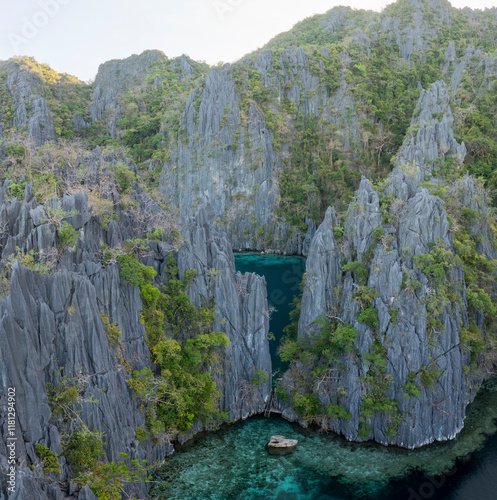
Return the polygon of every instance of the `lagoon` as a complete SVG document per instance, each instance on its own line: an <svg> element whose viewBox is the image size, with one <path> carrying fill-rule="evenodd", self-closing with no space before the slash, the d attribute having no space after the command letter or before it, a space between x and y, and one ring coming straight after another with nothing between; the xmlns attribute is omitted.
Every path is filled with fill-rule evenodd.
<svg viewBox="0 0 497 500"><path fill-rule="evenodd" d="M218 431L201 434L180 448L167 462L159 474L177 493L165 486L155 484L149 498L164 499L226 500L458 500L494 500L497 495L497 377L489 380L474 402L468 407L465 427L455 440L444 443L436 443L417 450L406 450L369 443L363 444L351 443L334 434L321 432L316 428L303 429L278 417L265 418L261 416L224 426ZM243 253L234 255L237 269L242 272L254 272L265 276L268 289L268 303L276 309L271 315L270 328L277 339L270 344L274 370L285 370L277 355L277 346L289 319L293 296L299 294L299 285L305 270L305 258ZM264 447L273 434L300 440L296 450L292 455L280 456L269 455Z"/></svg>

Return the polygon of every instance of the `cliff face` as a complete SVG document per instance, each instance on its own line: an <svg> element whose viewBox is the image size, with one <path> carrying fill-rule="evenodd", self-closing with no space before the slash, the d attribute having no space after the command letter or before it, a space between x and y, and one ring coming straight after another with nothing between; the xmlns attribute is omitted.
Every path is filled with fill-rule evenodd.
<svg viewBox="0 0 497 500"><path fill-rule="evenodd" d="M10 276L2 278L4 295L0 302L1 411L2 415L0 462L2 470L0 498L8 498L5 472L8 468L7 429L7 388L16 388L16 434L17 498L55 499L76 493L77 487L72 485L62 492L56 482L43 475L35 445L43 444L58 455L63 468L56 478L62 485L73 476L64 458L62 444L68 437L60 434L75 431L81 422L90 430L104 433L105 459L119 462L122 451L132 459L159 462L174 449L167 440L138 439L138 429L146 429L146 420L134 393L127 384L133 370L152 368L151 354L145 340L145 328L140 317L143 306L138 287L129 285L123 279L119 264L102 258L103 244L115 248L141 233L135 224L136 216L119 207L119 196L115 190L109 193L121 222L111 220L106 224L88 208L88 195L82 194L53 198L45 205L37 204L29 184L25 190L22 203L10 197L6 183L0 190L1 249L4 266L15 253L20 260L11 259ZM184 228L185 244L178 252L180 275L190 268L198 270L198 278L189 291L194 300L213 297L216 304L216 329L227 334L232 343L222 359L224 368L217 381L222 395L221 408L228 411L230 418L244 418L262 410L270 389L270 380L254 387L250 380L257 378L256 369L271 373L271 364L266 336L268 332L266 292L264 280L254 275L235 275L233 257L227 237L209 229L205 214L201 213ZM62 387L66 383L77 388L79 401L71 408L80 415L60 428L48 387ZM152 242L144 262L158 272L158 281L164 278L165 259L175 250L167 243ZM78 232L74 245L61 250L54 216L62 210L69 215L64 219ZM136 203L157 221L164 214L137 185L134 190ZM98 150L85 159L88 171L96 165L111 166L115 160L101 155ZM106 321L119 327L118 345L112 343L105 325ZM142 484L125 488L129 495L146 496L147 486ZM32 251L38 252L35 261L45 262L49 268L34 268L34 261L22 260ZM79 494L79 498L96 498L86 486Z"/></svg>
<svg viewBox="0 0 497 500"><path fill-rule="evenodd" d="M11 125L20 130L25 128L28 138L36 147L55 139L54 125L52 112L49 108L43 92L43 84L39 75L33 73L28 65L21 61L12 60L0 63L0 73L4 74L7 93L2 99L2 110L1 117L3 122L6 114L12 119Z"/></svg>
<svg viewBox="0 0 497 500"><path fill-rule="evenodd" d="M399 0L378 13L338 7L297 24L293 29L274 38L263 48L234 64L212 68L183 56L172 60L156 50L101 64L93 86L74 81L70 91L61 84L61 78L34 62L7 61L0 66L0 81L5 81L8 92L0 94L0 129L23 131L37 145L62 138L80 137L101 145L120 140L155 181L160 177L160 189L168 203L178 207L183 217L193 216L202 206L220 228L227 230L234 248L306 254L317 225L322 221L327 207L336 203L340 211L347 206L362 177L384 176L406 133L412 136L411 148L403 147L404 160L412 161L426 119L418 117L419 132L407 131L420 91L442 78L460 100L466 117L472 118L470 102L483 90L490 92L497 68L493 51L495 11L457 10L444 0L406 2ZM442 159L452 146L437 139L439 152L429 145L432 157ZM428 96L434 106L432 111L425 107L425 114L438 113L434 96ZM471 136L472 127L468 122L464 135ZM442 134L448 124L438 123ZM462 126L460 113L455 119Z"/></svg>
<svg viewBox="0 0 497 500"><path fill-rule="evenodd" d="M337 198L341 195L339 187L319 188L318 157L330 156L333 173L333 154L346 156L351 171L363 172L365 152L369 147L369 140L382 135L375 127L370 104L364 109L361 85L371 85L361 81L373 44L379 52L388 44L399 68L412 63L412 57L424 54L428 41L437 37L436 22L452 24L452 9L447 2L414 3L399 2L379 15L372 14L366 20L363 13L338 7L302 26L298 25L288 34L280 35L268 44L269 49L256 53L249 59L211 71L199 87L189 97L179 125L181 133L170 149L170 160L165 163L161 176L161 189L167 201L180 207L181 213L188 216L200 205L230 232L234 248L278 251L288 253L307 253L315 229L310 218L321 219L327 189ZM289 194L287 187L281 185L285 173L300 172L290 181L305 184L305 193ZM320 136L321 145L313 145L309 152L311 168L302 164L301 153L295 143L301 141L304 149L315 134ZM285 205L303 196L307 197L305 214L296 215L298 208L285 209ZM316 45L313 52L295 47L299 43ZM337 42L333 51L326 47L326 43ZM398 45L398 55L393 54Z"/></svg>
<svg viewBox="0 0 497 500"><path fill-rule="evenodd" d="M385 9L382 14L381 29L388 37L391 43L395 43L399 49L399 56L411 64L413 55L422 55L427 51L430 41L436 38L437 25L452 25L454 14L451 4L444 0L430 0L426 2L416 0L411 2L398 2ZM410 18L410 22L406 23L405 14Z"/></svg>
<svg viewBox="0 0 497 500"><path fill-rule="evenodd" d="M327 342L341 342L335 337L344 325L349 325L355 330L353 346L343 344L322 379L312 381L306 390L318 396L321 406L341 405L349 414L322 416L319 421L324 428L330 428L351 440L372 439L380 443L415 448L436 440L441 441L453 438L463 427L466 405L471 402L487 373L485 349L478 350L468 339L469 329L482 339L493 337L492 327L483 324L483 310L475 310L470 295L475 287L471 277L467 277L464 256L459 258L461 237L457 210L473 210L480 227L476 254L487 263L495 259L494 239L488 224L487 208L474 179L467 176L453 183L441 174L441 165L459 169L467 150L453 138L451 109L447 89L441 82L436 82L429 90L422 92L411 125L412 135L405 140L397 159L397 164L380 195L364 177L341 229L333 209L329 209L312 242L307 263L306 286L303 293L298 335L301 342L314 339L327 328L315 322L323 317L336 328ZM309 364L301 357L285 376L283 386L288 394L303 392L295 376L296 370L307 372ZM291 419L302 419L299 415L281 401L284 414ZM470 227L462 239L468 243L474 230ZM442 198L431 193L442 188Z"/></svg>
<svg viewBox="0 0 497 500"><path fill-rule="evenodd" d="M0 303L2 322L0 329L2 341L2 388L16 388L16 443L20 498L58 498L54 485L46 485L40 472L31 472L26 466L39 463L34 445L42 442L58 455L63 452L59 430L50 420L52 414L48 403L47 384L57 386L62 375L81 383L81 400L88 401L93 397L98 403L84 402L77 406L82 419L91 430L105 432L106 456L111 461L118 461L120 452L128 452L132 458L158 460L170 449L168 443L154 447L150 443L140 444L135 437L135 428L144 426L145 419L126 384L126 371L118 365L99 314L107 314L112 322L118 322L122 332L121 343L125 356L136 370L150 364L150 355L143 338L144 330L138 315L141 305L139 292L122 283L116 265L103 268L94 255L100 247L100 238L105 238L99 221L90 217L84 196L77 195L52 202L68 211L79 209L80 215L71 222L80 235L75 250L68 251L56 272L50 276L28 270L17 262L13 266L8 294ZM46 215L44 208L36 203L28 186L22 204L16 200L8 201L3 190L2 218L6 228L2 240L3 258L9 255L13 242L24 251L48 251L56 246L53 224L41 222ZM69 479L68 470L64 465L58 479L62 481ZM3 443L1 455L8 456ZM4 479L1 490L6 494ZM147 491L144 485L139 493Z"/></svg>
<svg viewBox="0 0 497 500"><path fill-rule="evenodd" d="M406 201L411 198L420 182L439 182L436 175L441 166L445 164L447 158L459 169L466 155L466 148L464 143L460 144L454 139L453 127L454 123L448 88L441 81L437 81L426 91L422 91L409 128L408 133L399 152L394 169L389 177L385 193Z"/></svg>
<svg viewBox="0 0 497 500"><path fill-rule="evenodd" d="M95 81L92 102L90 106L91 120L94 122L104 119L108 131L112 138L116 138L118 131L118 123L122 116L122 110L120 98L126 90L133 88L139 88L144 85L147 74L150 70L151 65L159 61L165 60L166 56L161 52L157 50L146 51L139 55L134 55L126 59L109 61L100 66Z"/></svg>
<svg viewBox="0 0 497 500"><path fill-rule="evenodd" d="M309 217L301 216L307 229L299 230L283 217L276 216L281 196L280 173L291 161L290 144L295 125L293 116L280 110L279 106L283 101L309 118L323 119L327 127L341 127L354 106L344 78L335 94L329 96L324 83L311 69L313 63L303 49L287 49L277 55L270 51L264 51L253 61L249 59L240 64L212 70L198 88L189 95L185 109L180 118L180 139L171 145L170 159L163 167L160 182L161 191L168 202L179 207L182 216L186 217L202 205L218 224L228 229L234 249L274 250L291 254L307 253L309 242L315 232L315 224ZM269 106L269 115L273 120L277 117L284 132L267 121L267 106L263 107L247 98L247 85L251 87L252 82L258 82L260 90L276 103ZM357 135L357 117L351 119L349 134L344 137L346 148L352 136Z"/></svg>
<svg viewBox="0 0 497 500"><path fill-rule="evenodd" d="M443 0L414 1L399 0L379 14L339 7L304 21L235 64L210 68L185 56L171 60L158 50L101 65L94 86L55 72L27 57L0 63L0 192L1 288L3 388L18 384L27 396L18 405L24 465L37 464L38 470L21 469L21 478L48 498L60 496L56 487L39 480L39 461L33 447L41 442L60 455L62 439L52 417L45 386L66 379L78 383L79 407L85 426L106 433L106 458L115 461L122 450L134 458L160 458L171 449L136 439L136 429L148 424L129 385L130 371L153 367L141 318L144 306L138 287L126 284L115 257L128 240L151 232L170 218L137 184L137 176L159 190L168 207L181 213L184 244L179 250L173 240L153 241L142 261L157 272L155 287L168 286L168 257L174 254L181 278L197 271L188 296L199 307L212 297L215 303L214 331L225 333L231 342L218 363L223 367L215 376L220 396L220 409L236 420L262 411L269 394L271 365L267 345L268 315L264 280L252 274L236 275L231 248L309 255L297 338L284 352L293 364L283 382L280 404L288 418L305 422L309 418L354 440L370 439L411 448L454 436L463 425L465 409L490 368L495 310L491 300L495 253L491 211L480 184L464 172L483 175L488 186L496 188L497 137L494 128L496 93L495 23L497 11L459 11ZM76 137L98 145L123 144L137 163L96 150L83 154L77 144L55 146L46 143ZM80 234L73 245L60 248L59 234L65 220ZM38 203L29 187L19 202L25 181L32 182L37 197L58 192L61 198ZM106 330L120 331L120 347L110 346ZM374 188L367 178L387 178L382 188ZM209 426L198 421L186 437ZM65 463L59 479L69 478ZM6 468L4 446L0 465Z"/></svg>
<svg viewBox="0 0 497 500"><path fill-rule="evenodd" d="M196 304L200 306L202 297L214 297L216 309L216 321L212 329L226 333L231 342L226 354L227 358L226 367L217 385L222 388L222 400L221 407L228 412L231 419L239 420L255 414L263 412L271 389L271 361L268 342L269 320L265 279L253 273L240 274L235 272L234 260L231 246L225 235L212 227L205 211L201 211L194 217L189 219L182 232L188 244L179 249L178 264L181 274L187 269L195 269L197 273L196 282L190 293ZM254 385L253 379L261 380ZM258 373L265 374L259 378Z"/></svg>

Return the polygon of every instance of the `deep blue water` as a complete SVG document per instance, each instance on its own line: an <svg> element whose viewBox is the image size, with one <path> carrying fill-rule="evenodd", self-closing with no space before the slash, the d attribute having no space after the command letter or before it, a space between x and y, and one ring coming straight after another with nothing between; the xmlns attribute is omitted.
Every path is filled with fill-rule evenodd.
<svg viewBox="0 0 497 500"><path fill-rule="evenodd" d="M497 500L497 377L488 382L475 401L468 408L465 427L456 439L446 443L438 443L412 451L370 444L353 444L336 435L312 429L305 430L278 417L266 418L258 417L224 427L220 430L198 436L182 447L168 460L159 474L177 493L160 484L153 487L150 498L163 499L234 500ZM254 271L265 276L268 286L268 302L279 310L271 317L270 327L277 339L288 322L289 305L294 295L299 293L299 285L305 264L303 259L294 257L264 256L256 254L236 254L236 268L243 272ZM286 456L273 456L268 454L264 446L275 433L297 439L299 443L294 453ZM272 347L273 363L278 361L275 341Z"/></svg>

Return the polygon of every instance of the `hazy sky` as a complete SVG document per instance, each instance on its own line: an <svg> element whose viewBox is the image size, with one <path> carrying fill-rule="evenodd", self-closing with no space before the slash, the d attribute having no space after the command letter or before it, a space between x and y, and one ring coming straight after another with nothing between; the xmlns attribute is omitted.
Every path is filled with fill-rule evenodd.
<svg viewBox="0 0 497 500"><path fill-rule="evenodd" d="M0 0L2 11L0 19L0 61L16 55L32 55L41 63L47 63L55 70L75 75L84 80L95 78L99 64L111 59L124 58L147 49L160 49L170 58L185 53L197 60L204 60L212 65L220 61L231 62L263 45L278 33L290 29L296 22L316 13L323 13L337 5L347 5L355 8L380 10L393 0L171 0ZM497 0L452 0L454 7L484 8L497 5Z"/></svg>

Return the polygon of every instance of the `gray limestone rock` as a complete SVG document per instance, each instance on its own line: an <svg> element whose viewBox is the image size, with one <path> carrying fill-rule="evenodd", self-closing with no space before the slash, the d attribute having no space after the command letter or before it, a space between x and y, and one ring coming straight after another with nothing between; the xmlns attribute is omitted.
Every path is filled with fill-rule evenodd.
<svg viewBox="0 0 497 500"><path fill-rule="evenodd" d="M330 366L329 377L312 388L324 405L339 404L350 413L350 418L330 418L321 422L322 426L342 434L350 440L372 439L380 443L415 448L431 442L451 439L463 428L466 406L474 397L484 377L484 371L469 370L470 354L461 341L463 328L469 326L464 272L457 259L449 254L444 286L451 290L451 301L438 302L439 291L417 266L415 257L431 252L433 246L453 252L451 233L444 202L424 187L418 187L420 166L429 170L435 155L452 154L461 162L466 149L453 140L449 100L443 86L438 82L430 91L421 95L416 124L426 123L425 133L406 140L399 156L404 162L409 157L415 167L415 175L396 168L390 176L384 193L394 195L386 223L379 206L379 196L364 177L349 208L341 242L337 244L334 229L336 222L331 208L317 231L310 246L299 324L299 338L309 337L321 328L314 320L326 316L339 324L350 324L357 332L353 352L342 355ZM489 226L488 207L484 191L471 177L466 176L447 188L454 202L475 210L479 223L473 230L480 236L478 251L491 259L495 258L492 232ZM364 399L370 389L366 382L371 367L366 360L376 341L385 349L385 375L390 382L386 386L384 396L394 402L396 410L364 412ZM377 326L357 320L361 309L361 285L350 271L344 277L339 264L344 258L362 261L370 269L367 284L378 295L371 301L377 314ZM287 403L277 400L286 418L304 423ZM290 371L283 378L283 387L291 394L296 387ZM418 395L407 394L406 383L417 380ZM429 108L441 110L442 121L434 121L428 113ZM433 383L425 384L418 379L420 373L433 375ZM371 238L376 228L382 228L382 240ZM444 154L437 149L442 139L448 145ZM306 366L299 361L295 368L305 374ZM394 427L395 415L401 415ZM438 327L434 321L434 315L439 319ZM434 152L428 146L435 142Z"/></svg>
<svg viewBox="0 0 497 500"><path fill-rule="evenodd" d="M139 312L143 309L139 289L126 284L121 277L118 264L101 262L101 241L118 245L138 234L125 213L121 213L120 225L109 224L107 232L88 208L86 193L66 196L61 200L54 198L45 206L38 205L28 184L22 202L5 198L0 207L0 219L7 225L7 232L1 239L3 259L16 251L17 245L24 254L34 250L44 253L57 248L53 223L45 221L47 206L60 207L75 214L66 219L79 233L75 246L59 253L52 272L43 274L27 269L16 260L12 268L8 293L0 301L0 415L5 422L7 387L16 387L18 474L18 489L15 498L36 498L51 500L72 497L77 494L61 490L57 484L43 481L25 466L40 463L34 447L41 442L61 454L62 431L53 423L46 384L57 385L61 375L79 383L82 401L78 406L79 417L89 429L104 433L106 460L119 461L121 452L129 453L131 459L159 461L174 450L169 442L137 441L135 434L137 427L145 428L146 422L135 395L128 386L129 371L153 368ZM235 273L232 250L226 236L211 228L205 212L200 212L183 231L186 242L179 252L178 262L181 273L192 267L198 274L190 292L195 304L212 297L216 304L215 330L226 332L231 342L224 359L224 370L217 380L221 394L221 407L234 419L244 418L263 411L271 388L271 363L268 344L268 317L265 280L253 274L241 275ZM168 243L154 243L145 261L161 274L172 248ZM121 346L119 353L110 345L101 315L120 328ZM136 199L157 221L161 210L137 187ZM0 466L3 470L7 467L6 426L1 426ZM127 487L127 495L144 497L148 490L146 483ZM70 479L70 470L62 457L61 483ZM254 385L251 381L264 371L268 374L267 383ZM0 495L6 496L5 474L1 473ZM79 493L79 498L94 498L90 490L86 488ZM195 426L195 432L204 428L200 423Z"/></svg>
<svg viewBox="0 0 497 500"><path fill-rule="evenodd" d="M464 159L467 148L455 140L452 128L454 124L448 88L440 81L422 91L406 138L397 156L396 165L380 196L364 177L349 208L340 243L336 241L334 227L337 223L331 208L315 234L310 247L299 324L299 338L310 337L322 327L314 321L327 316L338 324L350 324L357 332L354 351L341 356L331 365L328 376L312 388L323 406L339 404L350 413L350 418L329 418L321 422L322 427L333 430L354 441L372 439L380 443L415 448L431 442L451 439L463 428L466 408L484 379L485 361L481 356L478 361L481 371L470 370L470 354L461 341L462 334L469 321L464 271L454 256L448 258L451 267L446 272L444 286L452 290L451 300L437 303L440 292L416 265L415 257L429 253L433 247L444 248L446 252L453 252L453 241L444 201L419 184L429 181L428 187L435 188L441 183L439 168L446 162L458 169ZM477 214L471 231L478 236L478 252L495 260L494 236L490 227L489 204L482 186L468 175L446 187L451 204L467 207ZM385 375L390 380L383 396L394 402L395 411L364 412L364 401L369 389L365 381L371 368L367 360L376 341L385 349ZM359 321L361 285L350 271L344 276L340 268L343 259L362 261L369 270L367 285L378 295L371 301L377 313L377 327ZM277 404L287 419L306 424L288 404L277 398ZM290 394L298 388L291 372L286 372L282 385ZM468 63L473 54L467 51L468 57L453 71L453 85L457 87L464 64ZM457 62L453 43L446 53L447 71ZM380 197L390 194L388 218L380 207ZM414 380L420 394L406 393L409 382ZM419 373L433 377L433 385L420 382ZM299 361L293 368L304 374L307 367ZM395 415L402 415L393 431L392 425ZM479 312L474 318L481 329L483 325ZM376 229L381 230L381 239L373 238ZM438 326L434 326L434 316L438 316Z"/></svg>
<svg viewBox="0 0 497 500"><path fill-rule="evenodd" d="M345 7L337 7L328 12L324 20L320 22L320 27L327 31L334 33L344 26L355 26L355 22L350 18L349 14L349 10Z"/></svg>
<svg viewBox="0 0 497 500"><path fill-rule="evenodd" d="M5 62L0 62L0 71L4 71L7 75L6 82L7 89L10 95L14 108L14 115L12 125L20 129L26 127L28 137L36 147L55 139L54 126L52 112L49 108L44 97L44 93L40 78L35 72L30 70L29 66L16 59L12 59Z"/></svg>
<svg viewBox="0 0 497 500"><path fill-rule="evenodd" d="M412 448L437 440L451 439L462 429L466 405L471 401L482 378L462 370L469 362L468 353L460 345L461 327L467 324L465 288L454 285L455 292L459 297L458 301L446 305L440 317L442 327L437 334L432 334L427 301L435 292L427 279L413 263L413 256L430 252L429 243L441 241L448 250L452 249L448 224L442 201L420 187L404 206L396 228L374 222L377 212L366 209L355 214L355 230L345 231L341 248L337 245L333 230L333 220L331 210L314 237L307 263L307 280L302 299L299 336L304 338L320 328L312 323L321 316L327 315L338 322L347 323L357 330L355 346L358 355L346 354L331 369L332 377L318 388L314 388L324 405L340 403L351 415L350 419L330 419L321 425L338 432L353 441L365 439L358 432L362 412L361 407L367 389L363 378L369 368L364 361L376 337L386 348L386 375L392 379L385 396L398 402L398 409L404 416L393 435L389 429L389 416L376 411L367 421L371 428L368 437L378 442ZM352 248L358 255L371 243L369 237L374 226L390 230L395 241L377 245L370 266L368 285L379 293L373 302L378 314L378 325L376 329L358 321L359 306L354 294L359 289L350 272L343 278L340 266L346 248ZM408 373L419 373L427 367L438 373L434 387L420 387L420 397L406 397L403 386L407 381ZM451 284L464 282L464 272L457 266L447 278ZM364 200L367 180L363 180L354 205L361 207ZM298 417L280 402L285 417L295 421ZM406 280L417 280L419 289L412 289L404 286ZM284 387L291 390L292 382L287 372L284 379Z"/></svg>
<svg viewBox="0 0 497 500"><path fill-rule="evenodd" d="M459 144L455 139L452 127L454 122L450 102L449 90L442 81L436 81L428 91L422 90L411 121L407 136L397 156L394 169L389 178L385 194L390 194L404 201L412 197L418 185L423 182L437 183L437 169L447 161L451 161L455 168L460 168L466 154L466 148L464 143Z"/></svg>
<svg viewBox="0 0 497 500"><path fill-rule="evenodd" d="M122 117L122 110L119 98L122 93L134 86L142 84L151 65L158 61L167 59L161 51L155 50L149 50L122 60L113 60L100 65L95 81L95 88L93 96L93 100L90 107L92 122L102 119L105 113L107 127L110 133L113 138L117 137L117 124Z"/></svg>
<svg viewBox="0 0 497 500"><path fill-rule="evenodd" d="M234 257L227 237L209 224L207 213L202 209L185 226L183 234L189 243L180 249L178 257L178 265L181 275L189 268L197 271L195 284L191 290L191 296L197 305L201 304L203 298L213 296L217 313L214 330L225 332L232 344L227 350L226 368L218 384L222 389L222 407L234 419L244 419L252 415L263 412L271 389L271 377L272 369L268 343L269 319L265 279L253 273L242 275L235 272ZM267 374L266 384L254 385L251 381L258 378L257 369Z"/></svg>
<svg viewBox="0 0 497 500"><path fill-rule="evenodd" d="M340 275L340 262L338 256L338 247L333 230L338 223L334 208L329 208L323 221L315 235L307 258L306 275L307 285L304 290L302 299L301 314L299 320L299 331L308 333L312 323L317 317L326 313L329 303L332 299L334 288L338 284Z"/></svg>
<svg viewBox="0 0 497 500"><path fill-rule="evenodd" d="M275 136L261 107L254 102L242 103L243 97L235 82L236 70L231 66L213 69L187 99L186 108L180 118L180 127L183 132L182 138L174 142L170 155L162 170L160 181L160 188L167 202L179 207L181 216L185 218L194 214L199 207L203 207L223 229L227 230L235 250L249 249L291 254L307 253L316 223L303 216L308 228L305 235L282 219L274 216L279 203L279 176L290 153L290 144L275 144ZM263 85L278 103L287 98L308 117L322 117L330 127L343 127L346 122L349 132L343 135L344 148L349 149L353 138L359 138L358 120L355 110L355 103L343 73L338 89L330 96L326 86L310 67L309 58L303 49L287 48L277 55L271 51L262 51L254 61L244 61L248 67L258 72ZM293 121L288 121L290 131L294 126Z"/></svg>
<svg viewBox="0 0 497 500"><path fill-rule="evenodd" d="M411 22L409 24L405 17L401 19L400 17L390 15L390 9L386 8L381 15L382 17L380 26L381 30L389 36L390 40L395 41L399 48L399 56L411 63L412 54L422 54L428 47L431 39L437 37L437 32L433 27L433 22L431 18L435 17L440 24L450 24L452 16L451 11L451 5L443 0L430 0L426 3L421 0L415 0L409 3L412 10L413 9Z"/></svg>

